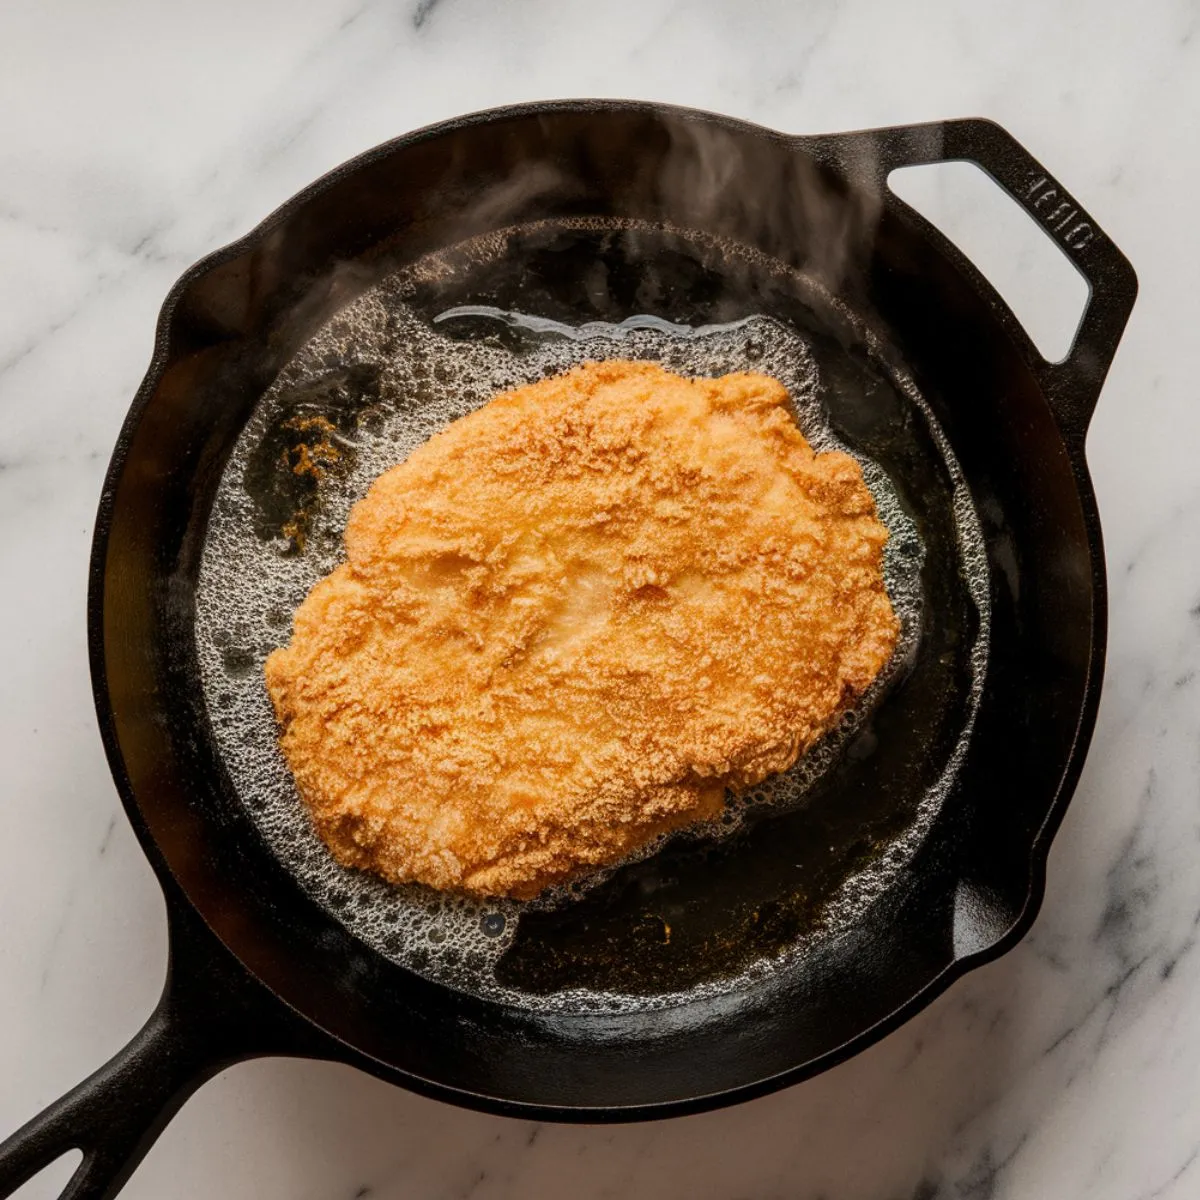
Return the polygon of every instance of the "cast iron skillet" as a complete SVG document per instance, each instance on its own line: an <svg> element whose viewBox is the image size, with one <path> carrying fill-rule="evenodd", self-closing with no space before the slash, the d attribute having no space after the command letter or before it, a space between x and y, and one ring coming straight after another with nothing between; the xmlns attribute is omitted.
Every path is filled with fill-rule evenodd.
<svg viewBox="0 0 1200 1200"><path fill-rule="evenodd" d="M1085 429L1137 292L1132 267L1071 196L999 127L980 119L816 137L789 137L718 116L648 104L583 101L516 107L453 120L380 146L313 184L246 237L188 270L164 303L152 363L121 433L101 497L91 567L89 634L95 698L107 755L130 820L165 890L172 943L166 988L146 1026L112 1061L0 1146L0 1192L7 1194L67 1149L84 1151L64 1197L113 1196L186 1096L221 1067L256 1055L287 1054L343 1060L426 1095L507 1115L577 1121L619 1121L680 1114L740 1101L816 1074L893 1030L967 970L1008 950L1027 930L1041 901L1047 850L1080 771L1100 693L1105 637L1105 581L1100 529L1084 456ZM983 525L992 611L986 687L958 781L900 879L849 927L760 985L663 1009L620 1014L546 1013L489 1003L426 981L365 946L287 874L257 834L216 752L200 689L192 630L198 562L215 486L234 439L257 399L303 338L364 285L424 253L500 227L511 230L501 259L448 281L429 303L493 302L583 321L650 311L677 321L723 320L757 310L803 326L819 349L834 426L887 467L924 531L926 620L918 658L880 710L864 752L850 755L812 811L768 819L711 856L676 848L625 874L578 909L532 922L508 969L531 994L582 981L653 993L735 969L739 952L770 954L811 928L823 867L812 846L828 833L844 863L863 861L895 831L962 722L966 652L976 620L945 525L950 480L894 379L907 371L932 407L958 459ZM1088 280L1092 296L1067 359L1044 362L998 296L954 247L886 189L894 167L946 160L977 162L1045 228ZM680 929L670 950L646 918L666 911ZM723 254L731 241L763 252L754 271Z"/></svg>

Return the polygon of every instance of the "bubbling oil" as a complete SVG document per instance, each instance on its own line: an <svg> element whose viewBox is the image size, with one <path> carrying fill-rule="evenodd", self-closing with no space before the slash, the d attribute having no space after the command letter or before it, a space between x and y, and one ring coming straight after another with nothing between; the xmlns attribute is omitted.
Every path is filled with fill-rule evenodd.
<svg viewBox="0 0 1200 1200"><path fill-rule="evenodd" d="M278 731L262 674L266 656L289 637L291 615L308 593L343 557L342 535L350 509L378 476L446 426L499 393L596 358L651 359L682 375L713 377L740 370L765 371L786 385L805 438L818 450L839 449L855 455L890 537L884 552L884 580L902 631L893 659L850 713L791 769L730 802L719 820L672 835L677 838L727 838L756 810L800 804L916 652L922 619L920 571L925 553L916 527L883 469L841 443L829 426L815 357L802 334L762 315L723 325L683 326L649 315L577 326L481 305L451 308L428 320L407 303L415 274L410 270L378 284L338 313L283 369L240 434L217 489L200 570L195 631L205 700L215 741L243 803L265 840L302 886L358 939L393 961L440 983L496 1001L539 1010L608 1011L667 1006L702 995L735 990L763 977L802 949L682 993L632 996L581 988L534 996L500 984L494 971L528 908L559 906L612 875L613 868L549 891L534 902L483 901L390 883L337 864L315 832L278 746ZM827 928L837 928L885 890L919 844L962 757L972 718L969 713L959 745L908 827L867 868L847 879L828 905ZM264 531L262 498L249 483L262 477L265 445L268 469L308 478L301 536L295 521ZM963 561L984 565L978 520L945 441L921 399L914 394L959 485L955 500ZM320 439L294 460L269 440L283 429L298 435L315 427ZM973 653L976 684L982 681L987 631L985 590L974 594L982 618ZM370 380L369 404L347 393L347 379ZM343 407L324 415L314 409L331 399ZM657 852L662 841L643 848L638 858Z"/></svg>

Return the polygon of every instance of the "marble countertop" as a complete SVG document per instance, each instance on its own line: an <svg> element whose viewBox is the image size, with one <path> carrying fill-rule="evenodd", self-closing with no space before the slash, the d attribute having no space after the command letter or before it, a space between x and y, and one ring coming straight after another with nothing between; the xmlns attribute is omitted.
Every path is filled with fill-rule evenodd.
<svg viewBox="0 0 1200 1200"><path fill-rule="evenodd" d="M1197 119L1200 115L1200 10L1194 2L993 4L579 2L212 0L194 5L22 0L0 6L0 743L4 821L0 863L0 1131L9 1131L113 1054L144 1021L161 988L166 944L162 899L117 802L93 721L83 615L91 521L111 444L149 358L157 307L187 264L244 231L314 176L375 143L430 121L506 102L578 95L642 97L719 110L795 133L983 115L1006 125L1076 193L1137 267L1142 293L1094 420L1087 446L1104 524L1112 584L1109 662L1093 750L1051 857L1045 906L1031 934L1007 957L963 979L901 1031L820 1079L734 1109L649 1125L612 1128L541 1126L458 1111L332 1064L267 1059L232 1068L203 1088L178 1115L125 1189L131 1200L214 1197L292 1200L658 1197L830 1200L1185 1200L1200 1193L1200 864L1200 336ZM1043 294L1024 254L992 255L1014 290ZM43 1176L24 1195L57 1195Z"/></svg>

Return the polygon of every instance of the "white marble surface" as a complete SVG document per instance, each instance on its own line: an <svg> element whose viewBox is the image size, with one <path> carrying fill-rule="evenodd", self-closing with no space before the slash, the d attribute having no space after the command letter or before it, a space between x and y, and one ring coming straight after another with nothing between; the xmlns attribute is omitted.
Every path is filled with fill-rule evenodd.
<svg viewBox="0 0 1200 1200"><path fill-rule="evenodd" d="M148 360L157 307L175 277L195 258L243 231L314 176L373 143L429 121L504 102L576 95L637 96L720 110L792 131L820 131L962 115L987 115L1002 122L1073 189L1137 266L1143 291L1088 439L1111 568L1111 653L1095 745L1051 858L1047 903L1030 937L1008 957L966 978L898 1034L819 1080L733 1110L635 1128L541 1127L457 1111L333 1065L266 1060L230 1069L190 1101L128 1185L128 1197L311 1200L602 1196L832 1200L1183 1200L1200 1194L1200 951L1200 471L1200 303L1195 195L1200 187L1200 10L1194 0L1086 3L1082 0L996 4L720 3L439 0L214 0L183 6L133 0L11 0L0 6L0 790L0 1130L10 1130L118 1049L149 1012L162 981L166 935L158 890L119 809L93 720L84 650L85 569L95 502L112 441ZM1026 256L1001 254L1019 288Z"/></svg>

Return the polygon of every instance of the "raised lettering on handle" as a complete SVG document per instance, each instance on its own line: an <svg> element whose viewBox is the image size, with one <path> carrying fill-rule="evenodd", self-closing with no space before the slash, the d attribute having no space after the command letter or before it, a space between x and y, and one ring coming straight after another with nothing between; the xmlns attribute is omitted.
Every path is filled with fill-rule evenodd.
<svg viewBox="0 0 1200 1200"><path fill-rule="evenodd" d="M1025 190L1024 197L1028 208L1041 222L1046 229L1069 249L1078 252L1084 250L1095 237L1095 231L1089 222L1080 218L1079 208L1044 175L1033 175Z"/></svg>

